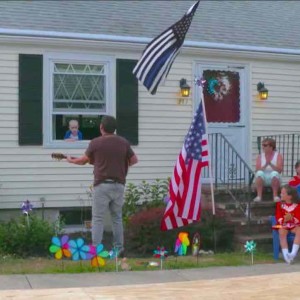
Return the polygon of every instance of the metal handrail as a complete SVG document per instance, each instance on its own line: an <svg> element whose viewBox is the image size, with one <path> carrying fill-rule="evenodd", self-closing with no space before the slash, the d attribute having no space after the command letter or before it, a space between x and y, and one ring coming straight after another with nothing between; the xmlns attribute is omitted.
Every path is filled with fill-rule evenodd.
<svg viewBox="0 0 300 300"><path fill-rule="evenodd" d="M214 187L215 190L226 190L235 201L238 206L248 218L249 222L251 215L250 209L251 187L255 174L247 163L236 150L223 134L219 133L213 133L209 134L210 156L210 162L212 167ZM203 176L209 179L209 171L207 167L203 171Z"/></svg>
<svg viewBox="0 0 300 300"><path fill-rule="evenodd" d="M257 146L259 154L261 153L261 145L262 141L266 138L273 138L276 142L276 150L282 154L284 163L282 174L283 177L291 177L295 174L295 170L294 166L296 162L300 157L300 135L295 133L289 134L272 135L262 136L257 136Z"/></svg>

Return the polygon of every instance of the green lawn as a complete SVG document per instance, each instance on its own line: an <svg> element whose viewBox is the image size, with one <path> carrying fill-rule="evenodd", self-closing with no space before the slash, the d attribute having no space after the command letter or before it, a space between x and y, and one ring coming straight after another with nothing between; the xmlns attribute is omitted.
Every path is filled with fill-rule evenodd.
<svg viewBox="0 0 300 300"><path fill-rule="evenodd" d="M0 256L0 274L26 274L49 273L71 273L94 272L110 272L116 270L115 260L106 259L106 265L103 267L95 268L91 267L90 261L81 261L57 260L50 258L31 258L23 259L6 256ZM190 256L181 256L177 257L171 256L167 258L163 261L163 269L176 269L199 268L203 268L215 266L230 266L251 265L251 255L247 253L239 253L233 252L211 255L199 256L198 258ZM133 271L148 270L156 270L160 269L160 266L150 266L148 262L155 262L159 264L161 260L151 257L146 258L128 258L127 261ZM254 264L275 263L271 254L261 253L254 253ZM121 266L117 267L121 272Z"/></svg>

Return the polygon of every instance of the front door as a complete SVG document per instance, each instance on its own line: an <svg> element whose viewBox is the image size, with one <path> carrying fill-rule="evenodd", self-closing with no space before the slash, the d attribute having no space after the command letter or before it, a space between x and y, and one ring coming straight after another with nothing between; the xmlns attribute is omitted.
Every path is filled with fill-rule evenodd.
<svg viewBox="0 0 300 300"><path fill-rule="evenodd" d="M246 90L247 83L246 72L246 66L240 66L212 65L198 63L197 68L197 75L205 79L205 83L203 89L203 93L207 122L208 133L222 133L243 159L248 163L249 159L248 147L249 143L248 126L249 109L247 109L249 103ZM232 176L231 172L236 172L238 167L233 163L229 163L224 175L223 181L227 182ZM196 103L198 105L201 96L198 92ZM228 155L225 150L223 160ZM219 162L217 160L215 164ZM220 165L218 169L222 167Z"/></svg>

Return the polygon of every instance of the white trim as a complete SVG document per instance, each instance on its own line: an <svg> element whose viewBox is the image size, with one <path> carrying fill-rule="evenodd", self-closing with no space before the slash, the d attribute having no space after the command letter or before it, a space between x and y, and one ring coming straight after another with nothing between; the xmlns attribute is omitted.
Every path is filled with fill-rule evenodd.
<svg viewBox="0 0 300 300"><path fill-rule="evenodd" d="M97 34L78 33L50 31L28 30L14 29L0 28L0 35L7 36L18 36L52 38L70 39L89 40L101 41L120 42L146 44L150 42L152 38L141 37ZM203 48L225 50L248 51L253 52L272 53L279 54L300 55L300 50L296 49L286 48L279 48L258 46L254 46L233 44L217 43L207 42L189 41L185 41L184 44L185 47L190 47Z"/></svg>
<svg viewBox="0 0 300 300"><path fill-rule="evenodd" d="M47 148L86 148L89 140L79 141L75 143L69 143L64 141L54 140L52 138L52 98L52 93L53 79L51 75L54 71L50 69L53 67L52 61L57 61L75 63L99 63L104 64L106 69L105 73L107 80L106 79L107 107L105 114L115 115L116 111L115 96L115 88L113 88L115 81L115 58L107 56L83 54L78 53L48 52L43 55L43 146ZM92 115L95 113L89 113Z"/></svg>

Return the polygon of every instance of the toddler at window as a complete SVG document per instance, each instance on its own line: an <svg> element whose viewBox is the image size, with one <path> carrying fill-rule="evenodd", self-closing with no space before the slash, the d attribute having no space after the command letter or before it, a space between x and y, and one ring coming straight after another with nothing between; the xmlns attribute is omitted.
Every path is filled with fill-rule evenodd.
<svg viewBox="0 0 300 300"><path fill-rule="evenodd" d="M66 133L64 137L64 140L69 141L73 141L82 140L83 138L81 131L79 131L79 125L77 120L70 120L69 123L69 129Z"/></svg>

